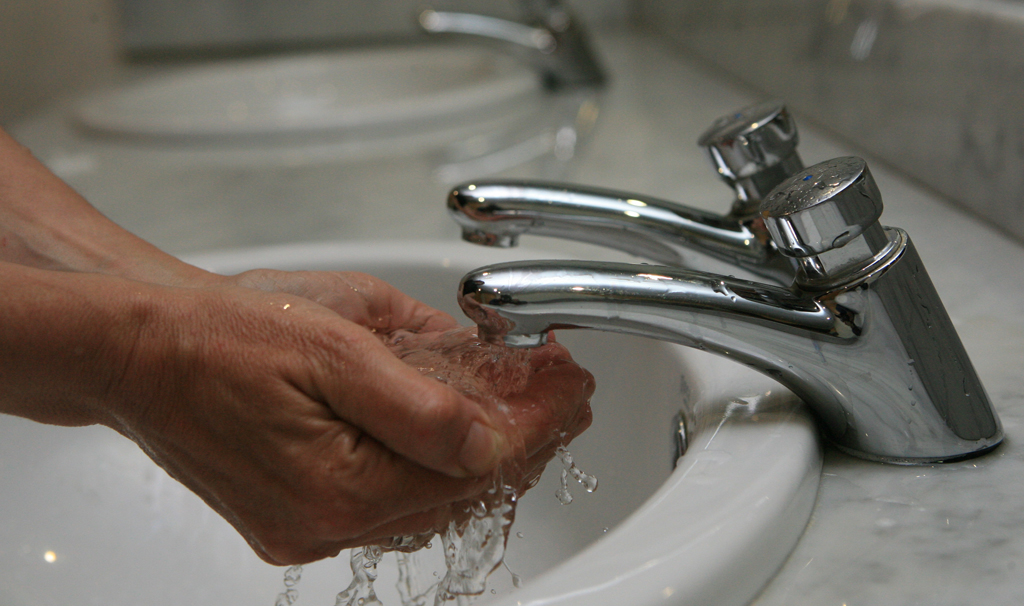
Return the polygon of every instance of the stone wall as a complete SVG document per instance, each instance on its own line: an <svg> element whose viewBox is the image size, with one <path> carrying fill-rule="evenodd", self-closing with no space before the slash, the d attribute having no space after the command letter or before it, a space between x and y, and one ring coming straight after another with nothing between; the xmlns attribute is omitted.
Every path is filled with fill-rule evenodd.
<svg viewBox="0 0 1024 606"><path fill-rule="evenodd" d="M784 99L797 114L818 123L1020 239L1024 239L1024 3L1017 1L968 0L661 0L639 0L640 21L695 54L771 95Z"/></svg>

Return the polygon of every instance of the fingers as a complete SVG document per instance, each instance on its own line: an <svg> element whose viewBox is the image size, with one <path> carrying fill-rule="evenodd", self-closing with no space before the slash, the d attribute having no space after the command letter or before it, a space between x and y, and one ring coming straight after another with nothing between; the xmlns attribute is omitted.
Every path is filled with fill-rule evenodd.
<svg viewBox="0 0 1024 606"><path fill-rule="evenodd" d="M427 468L456 477L468 477L484 475L494 470L505 455L506 445L494 422L481 406L434 379L427 378L399 360L373 335L365 331L349 330L335 350L340 359L331 361L318 375L318 392L337 415L373 436L388 448Z"/></svg>
<svg viewBox="0 0 1024 606"><path fill-rule="evenodd" d="M390 284L367 274L356 272L339 272L338 276L355 293L360 295L365 306L366 322L363 326L387 332L402 328L418 332L439 331L448 330L459 327L459 323L451 316L405 294Z"/></svg>
<svg viewBox="0 0 1024 606"><path fill-rule="evenodd" d="M224 515L229 521L248 520L243 533L260 556L274 563L302 563L334 555L342 548L373 543L395 536L418 534L443 528L450 516L450 505L482 493L494 482L491 477L458 479L426 469L400 457L352 427L341 423L338 430L323 438L319 452L305 453L323 464L320 468L311 470L294 483L273 492L271 501L260 502L245 497L246 486L237 494L241 501L233 510L241 514Z"/></svg>
<svg viewBox="0 0 1024 606"><path fill-rule="evenodd" d="M285 292L308 299L330 309L346 319L372 330L388 332L402 328L419 332L446 330L458 327L458 322L451 316L406 295L386 282L368 275L356 272L289 272L259 269L243 273L232 278L237 285L267 291Z"/></svg>
<svg viewBox="0 0 1024 606"><path fill-rule="evenodd" d="M560 345L555 348L543 348L549 351L539 352L531 361L534 370L523 392L508 398L508 403L516 424L521 431L527 456L531 456L550 444L566 444L589 427L592 418L589 401L594 392L595 384L593 375L568 358L567 352Z"/></svg>

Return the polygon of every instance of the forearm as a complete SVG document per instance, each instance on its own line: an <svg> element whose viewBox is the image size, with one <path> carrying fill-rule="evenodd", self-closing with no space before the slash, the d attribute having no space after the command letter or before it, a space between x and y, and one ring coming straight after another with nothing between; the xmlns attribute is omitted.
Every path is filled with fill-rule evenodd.
<svg viewBox="0 0 1024 606"><path fill-rule="evenodd" d="M117 225L92 206L81 196L47 169L25 148L0 129L0 260L44 269L102 273L162 284L178 285L206 283L212 279L210 274L176 259Z"/></svg>

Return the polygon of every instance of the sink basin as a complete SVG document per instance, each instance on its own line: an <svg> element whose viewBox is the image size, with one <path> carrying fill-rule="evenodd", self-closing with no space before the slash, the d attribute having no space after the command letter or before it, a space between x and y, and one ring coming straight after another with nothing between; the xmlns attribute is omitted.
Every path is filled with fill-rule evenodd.
<svg viewBox="0 0 1024 606"><path fill-rule="evenodd" d="M597 378L593 426L569 446L579 467L601 480L593 495L576 488L574 502L564 507L555 497L561 468L551 463L540 484L522 498L505 559L509 569L524 579L518 590L504 568L492 574L488 591L478 602L498 606L554 604L621 605L713 603L719 605L748 603L781 565L803 531L815 499L822 457L813 425L797 398L765 377L728 361L675 345L612 334L566 330L557 336ZM227 523L152 463L134 444L103 427L58 428L0 415L0 602L6 606L129 605L270 605L283 589L282 569L262 563ZM190 258L193 263L227 274L254 267L361 270L382 277L420 299L454 313L454 290L461 275L480 264L540 256L527 250L488 250L461 243L309 244L213 253ZM305 566L298 604L331 604L352 578L346 555ZM398 605L392 556L385 556L377 586L384 605ZM435 548L419 556L420 584L431 584L442 560ZM674 436L680 411L687 420L689 448L677 462Z"/></svg>
<svg viewBox="0 0 1024 606"><path fill-rule="evenodd" d="M121 136L197 140L214 140L291 135L335 136L377 130L436 129L466 120L481 112L492 112L522 103L524 99L540 94L537 75L511 58L486 48L455 45L431 45L419 47L345 51L217 62L150 77L89 97L78 104L73 115L79 124L93 131Z"/></svg>

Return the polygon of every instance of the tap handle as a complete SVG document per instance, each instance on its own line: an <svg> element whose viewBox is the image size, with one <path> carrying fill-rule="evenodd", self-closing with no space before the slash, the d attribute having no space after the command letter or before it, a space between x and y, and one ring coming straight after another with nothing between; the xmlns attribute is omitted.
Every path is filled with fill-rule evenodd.
<svg viewBox="0 0 1024 606"><path fill-rule="evenodd" d="M795 122L781 101L773 100L753 105L721 117L699 138L698 144L707 150L714 168L723 180L736 190L737 197L740 202L749 203L756 211L756 205L776 186L790 176L805 168L797 152L798 135Z"/></svg>
<svg viewBox="0 0 1024 606"><path fill-rule="evenodd" d="M777 249L784 255L797 258L804 270L802 277L806 281L818 282L847 273L852 269L868 267L888 247L889 241L878 221L883 209L881 194L864 160L858 157L841 157L820 163L794 175L775 188L760 205L761 216Z"/></svg>

